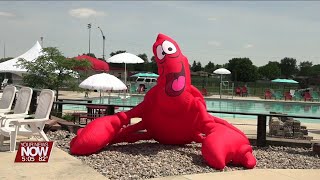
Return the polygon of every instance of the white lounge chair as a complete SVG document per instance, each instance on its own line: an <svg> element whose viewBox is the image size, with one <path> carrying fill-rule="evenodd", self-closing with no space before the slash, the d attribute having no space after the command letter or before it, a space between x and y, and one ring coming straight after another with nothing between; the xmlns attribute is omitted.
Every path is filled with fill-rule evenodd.
<svg viewBox="0 0 320 180"><path fill-rule="evenodd" d="M28 115L28 113L30 105L33 92L33 90L29 87L23 87L19 90L18 95L18 97L13 110L13 114L7 114L9 113L1 114L0 115L0 127L4 126L4 121L7 119L13 119L30 117L32 115Z"/></svg>
<svg viewBox="0 0 320 180"><path fill-rule="evenodd" d="M16 88L15 86L9 85L4 88L2 96L0 100L0 115L6 113L10 112L12 107L13 102L15 98L15 94L17 89Z"/></svg>
<svg viewBox="0 0 320 180"><path fill-rule="evenodd" d="M45 90L42 90L39 96L38 104L36 110L34 119L7 119L5 122L4 127L0 127L0 148L3 144L4 138L4 136L9 137L10 137L10 151L14 153L16 146L16 141L17 135L19 135L29 137L35 135L40 135L45 141L49 141L48 137L46 135L43 130L45 125L45 122L50 119L49 118L53 103L55 95L54 91L47 89L43 89ZM10 126L10 124L12 124L15 126Z"/></svg>
<svg viewBox="0 0 320 180"><path fill-rule="evenodd" d="M1 89L5 87L5 85L6 87L8 83L8 79L6 78L2 80L4 81L1 83Z"/></svg>

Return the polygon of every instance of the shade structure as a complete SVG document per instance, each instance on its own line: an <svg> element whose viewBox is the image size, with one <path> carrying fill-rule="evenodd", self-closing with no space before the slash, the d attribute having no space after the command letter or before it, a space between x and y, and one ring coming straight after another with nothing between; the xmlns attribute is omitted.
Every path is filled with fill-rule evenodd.
<svg viewBox="0 0 320 180"><path fill-rule="evenodd" d="M89 77L80 83L79 87L86 89L93 90L99 90L100 92L100 103L101 101L101 91L114 90L126 90L127 88L125 84L120 80L116 77L110 74L106 73L99 73L101 74L96 74Z"/></svg>
<svg viewBox="0 0 320 180"><path fill-rule="evenodd" d="M22 76L22 74L27 72L27 69L17 66L19 59L22 58L26 60L27 61L32 61L36 59L43 54L42 49L42 48L39 42L37 41L34 45L33 47L23 54L13 59L0 63L0 72L8 72L18 74L16 75Z"/></svg>
<svg viewBox="0 0 320 180"><path fill-rule="evenodd" d="M294 84L298 84L298 82L294 80L290 79L275 79L270 82L279 83L285 83Z"/></svg>
<svg viewBox="0 0 320 180"><path fill-rule="evenodd" d="M119 53L121 54L117 54L113 56L106 60L107 62L112 63L124 63L125 65L125 85L126 83L126 77L127 79L126 70L126 64L133 64L140 63L144 63L144 60L137 56L133 54L129 53Z"/></svg>
<svg viewBox="0 0 320 180"><path fill-rule="evenodd" d="M159 75L154 73L138 73L131 76L132 77L155 77L155 78L159 77Z"/></svg>
<svg viewBox="0 0 320 180"><path fill-rule="evenodd" d="M92 70L97 71L102 71L106 72L109 71L109 67L108 63L102 60L100 60L96 58L86 55L82 55L75 57L75 59L80 60L84 60L84 59L89 61L91 64L91 66ZM86 69L79 67L79 68L76 69L80 70L86 70Z"/></svg>

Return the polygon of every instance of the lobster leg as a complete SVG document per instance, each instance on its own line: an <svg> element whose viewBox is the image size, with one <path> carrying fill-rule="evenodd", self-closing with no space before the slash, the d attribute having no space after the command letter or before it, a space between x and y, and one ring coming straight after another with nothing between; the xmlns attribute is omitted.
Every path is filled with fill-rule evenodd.
<svg viewBox="0 0 320 180"><path fill-rule="evenodd" d="M137 132L137 131L145 129L142 121L141 121L136 124L127 126L127 127L121 129L120 131L112 141L110 144L114 144L118 143L125 142L133 143L140 140L148 140L152 139L152 136L147 132Z"/></svg>
<svg viewBox="0 0 320 180"><path fill-rule="evenodd" d="M222 119L216 118L207 113L205 108L201 102L197 102L200 111L199 118L199 127L206 136L202 144L202 154L206 162L212 167L216 169L223 169L228 163L232 163L235 165L240 165L250 169L256 165L256 160L252 153L252 148L249 141L245 135L238 129Z"/></svg>
<svg viewBox="0 0 320 180"><path fill-rule="evenodd" d="M84 128L79 130L76 137L74 137L70 143L70 153L77 155L88 155L96 152L100 150L112 141L120 131L122 127L128 125L131 118L135 117L139 117L142 113L144 105L144 101L138 105L132 109L126 112L121 112L110 116L106 116L98 118L91 122Z"/></svg>

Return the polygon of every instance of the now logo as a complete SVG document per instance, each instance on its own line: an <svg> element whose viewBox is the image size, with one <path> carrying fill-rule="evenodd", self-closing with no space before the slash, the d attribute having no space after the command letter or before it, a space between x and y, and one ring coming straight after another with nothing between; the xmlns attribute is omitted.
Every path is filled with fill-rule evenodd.
<svg viewBox="0 0 320 180"><path fill-rule="evenodd" d="M47 156L47 154L49 147L21 147L21 156L33 156L33 157L38 155L41 156Z"/></svg>
<svg viewBox="0 0 320 180"><path fill-rule="evenodd" d="M25 142L20 142L20 144L16 155L15 162L48 162L49 158L50 157L53 144L52 140L48 142L44 141L27 141Z"/></svg>

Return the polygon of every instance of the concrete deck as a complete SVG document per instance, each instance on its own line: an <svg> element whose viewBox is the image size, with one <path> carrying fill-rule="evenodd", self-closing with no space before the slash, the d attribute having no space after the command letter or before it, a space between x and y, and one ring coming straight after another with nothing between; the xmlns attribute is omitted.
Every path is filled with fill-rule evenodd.
<svg viewBox="0 0 320 180"><path fill-rule="evenodd" d="M53 147L50 158L48 163L14 163L15 157L17 151L12 153L8 151L8 141L5 141L4 145L0 150L0 179L8 180L29 179L62 179L71 180L90 179L101 180L107 178L96 171L92 168L84 164L79 160L65 152L56 147Z"/></svg>
<svg viewBox="0 0 320 180"><path fill-rule="evenodd" d="M236 180L234 179L241 180L271 180L269 179L276 180L315 180L320 178L320 171L319 169L315 170L302 170L280 169L254 169L252 170L248 170L236 171L226 172L210 173L200 174L186 175L178 176L174 176L159 178L154 178L151 180L215 180L221 180L219 179L228 180Z"/></svg>

